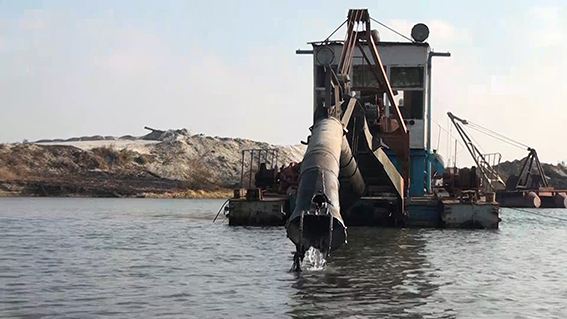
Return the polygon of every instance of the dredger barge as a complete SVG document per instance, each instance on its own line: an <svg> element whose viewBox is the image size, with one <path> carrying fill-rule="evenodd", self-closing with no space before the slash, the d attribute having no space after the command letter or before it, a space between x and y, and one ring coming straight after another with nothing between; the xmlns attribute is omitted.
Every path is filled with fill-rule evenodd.
<svg viewBox="0 0 567 319"><path fill-rule="evenodd" d="M326 254L342 246L347 240L347 226L438 227L455 228L498 228L500 209L493 192L483 193L481 188L483 181L474 170L466 169L460 172L445 170L443 160L431 147L431 86L432 59L437 56L450 56L450 54L433 52L426 40L429 34L428 27L421 23L414 26L411 33L413 40L406 42L384 42L371 26L372 19L367 9L351 9L344 24L346 28L345 40L330 40L331 36L320 42L311 42L312 50L298 50L297 54L309 54L313 56L313 77L314 81L313 122L307 142L307 148L302 163L279 167L277 150L247 150L242 152L242 188L235 190L234 198L230 199L227 208L230 225L286 225L287 235L296 246L294 268L298 270L306 250L313 247Z"/></svg>

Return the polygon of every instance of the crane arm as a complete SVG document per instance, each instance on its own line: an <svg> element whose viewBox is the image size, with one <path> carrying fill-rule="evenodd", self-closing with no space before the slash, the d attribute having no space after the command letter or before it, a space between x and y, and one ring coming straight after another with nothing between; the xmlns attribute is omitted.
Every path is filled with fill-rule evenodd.
<svg viewBox="0 0 567 319"><path fill-rule="evenodd" d="M394 118L399 127L393 132L389 133L383 132L381 137L389 148L393 150L402 165L402 175L406 189L410 184L410 145L409 133L401 112L394 98L394 94L377 49L376 40L372 34L371 23L371 19L367 9L351 9L348 14L346 39L343 45L338 67L339 76L334 75L333 71L329 68L332 74L331 78L332 82L331 86L341 86L341 90L342 95L351 93L350 87L346 80L351 73L352 63L356 48L359 49L371 69L380 90L384 92L393 110ZM338 99L335 95L335 106L341 101L347 100L342 96ZM370 54L365 53L365 47L362 43L366 44ZM358 31L358 29L364 29L364 31Z"/></svg>
<svg viewBox="0 0 567 319"><path fill-rule="evenodd" d="M505 188L505 184L504 182L498 173L489 163L484 156L473 142L467 133L460 124L467 125L469 122L456 116L450 112L447 112L448 116L452 122L477 166L481 173L481 176L486 183L488 189L492 191L499 189Z"/></svg>

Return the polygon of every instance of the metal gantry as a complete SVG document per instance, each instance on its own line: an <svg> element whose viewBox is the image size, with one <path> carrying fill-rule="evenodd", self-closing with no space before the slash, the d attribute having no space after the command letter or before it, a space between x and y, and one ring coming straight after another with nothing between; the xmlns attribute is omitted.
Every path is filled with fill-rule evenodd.
<svg viewBox="0 0 567 319"><path fill-rule="evenodd" d="M461 137L466 147L476 164L482 178L485 183L484 188L488 191L494 191L504 189L506 185L496 170L494 166L492 166L487 158L477 147L472 141L467 133L461 125L468 125L467 121L456 116L449 111L447 114Z"/></svg>
<svg viewBox="0 0 567 319"><path fill-rule="evenodd" d="M371 18L367 9L351 9L348 14L346 23L347 27L346 38L342 47L341 55L336 74L329 62L325 66L326 79L325 90L325 105L316 109L314 117L323 116L329 116L338 117L346 127L355 106L352 95L352 91L359 90L371 90L380 94L384 94L392 107L394 118L400 127L391 133L383 132L380 136L388 147L394 151L402 166L401 170L405 188L409 187L410 172L409 133L399 107L396 101L388 78L377 49L378 36L371 29ZM368 65L378 85L373 87L350 87L350 77L356 49L360 52ZM346 101L350 102L342 112L340 106ZM318 52L324 49L323 45Z"/></svg>
<svg viewBox="0 0 567 319"><path fill-rule="evenodd" d="M546 187L546 188L550 186L544 173L543 167L538 157L536 150L532 148L528 148L529 152L525 160L518 176L518 181L515 188L518 189L527 189L531 188L529 182L531 175L531 173L534 163L536 167L537 173L542 183L542 187Z"/></svg>

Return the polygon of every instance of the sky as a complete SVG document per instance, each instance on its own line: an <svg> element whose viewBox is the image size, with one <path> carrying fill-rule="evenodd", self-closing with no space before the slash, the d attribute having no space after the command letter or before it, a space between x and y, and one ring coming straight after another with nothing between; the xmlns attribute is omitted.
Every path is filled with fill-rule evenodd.
<svg viewBox="0 0 567 319"><path fill-rule="evenodd" d="M296 144L307 137L312 118L312 56L294 54L296 49L310 49L306 42L325 39L345 18L349 8L368 8L372 17L408 36L414 23L424 22L431 30L428 41L434 51L451 53L451 58L436 58L433 62L433 125L432 144L446 158L455 153L453 136L458 136L447 120L447 111L535 148L543 161L555 163L566 159L567 116L563 109L567 100L567 58L567 16L566 1L348 1L215 1L56 1L0 1L0 142L8 142L90 135L143 135L145 126L164 129L183 128L213 136L243 137L283 145ZM501 152L504 160L524 157L527 152L471 131L486 153ZM471 159L461 144L457 146L457 165L470 165ZM375 25L384 40L405 41L394 33ZM337 38L345 37L342 29Z"/></svg>

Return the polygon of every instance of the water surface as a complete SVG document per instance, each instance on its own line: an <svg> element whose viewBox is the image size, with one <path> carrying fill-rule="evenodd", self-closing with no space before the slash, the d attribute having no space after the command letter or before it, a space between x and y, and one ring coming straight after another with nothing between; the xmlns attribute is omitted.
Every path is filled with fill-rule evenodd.
<svg viewBox="0 0 567 319"><path fill-rule="evenodd" d="M323 271L305 271L299 275L288 272L291 266L294 247L286 237L284 228L228 227L224 219L211 223L223 200L82 199L0 199L0 317L49 318L247 318L567 318L567 222L505 209L500 230L483 231L410 229L348 228L349 243L333 254ZM538 210L544 214L567 218L567 210Z"/></svg>

